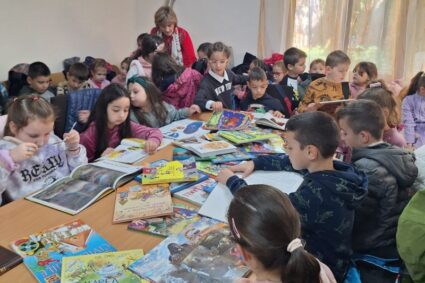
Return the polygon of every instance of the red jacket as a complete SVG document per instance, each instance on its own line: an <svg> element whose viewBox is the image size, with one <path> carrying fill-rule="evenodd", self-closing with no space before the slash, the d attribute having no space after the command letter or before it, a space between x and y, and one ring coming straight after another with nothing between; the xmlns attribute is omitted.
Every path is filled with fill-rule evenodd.
<svg viewBox="0 0 425 283"><path fill-rule="evenodd" d="M193 44L191 38L189 34L186 30L179 26L178 28L181 47L181 49L183 60L183 65L186 67L190 68L192 65L196 60L195 52L193 46ZM167 52L171 55L171 50L172 36L166 36L162 33L162 37L164 41ZM156 35L158 31L158 28L154 27L150 32L152 35Z"/></svg>
<svg viewBox="0 0 425 283"><path fill-rule="evenodd" d="M193 103L194 99L200 83L203 77L199 72L190 68L186 68L183 72L163 93L163 100L174 106L178 109L186 107L190 107Z"/></svg>

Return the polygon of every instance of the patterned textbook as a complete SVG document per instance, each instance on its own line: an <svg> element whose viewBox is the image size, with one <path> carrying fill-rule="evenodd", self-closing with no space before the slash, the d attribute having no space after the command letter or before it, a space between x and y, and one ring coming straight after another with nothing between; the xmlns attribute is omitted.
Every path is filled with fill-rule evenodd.
<svg viewBox="0 0 425 283"><path fill-rule="evenodd" d="M67 257L64 257L62 261L62 268L61 283L98 282L119 282L132 283L149 282L142 279L137 275L127 269L128 266L143 255L143 250L139 249L140 250L133 250L87 255Z"/></svg>
<svg viewBox="0 0 425 283"><path fill-rule="evenodd" d="M27 237L19 239L11 243L12 248L23 257L24 264L33 274L39 282L54 283L60 283L62 257L109 252L115 251L114 247L104 239L89 226L79 219L64 224L38 233L32 234Z"/></svg>
<svg viewBox="0 0 425 283"><path fill-rule="evenodd" d="M129 269L144 278L157 282L177 282L181 283L190 282L232 282L248 273L248 268L242 265L238 255L235 251L235 247L230 237L230 232L225 224L219 222L208 218L201 218L200 220L186 227L181 233L168 237L146 255L130 265Z"/></svg>
<svg viewBox="0 0 425 283"><path fill-rule="evenodd" d="M157 217L169 215L173 213L171 196L168 184L158 184L154 185L143 185L125 186L117 189L113 219L113 223L127 222L136 219L141 219Z"/></svg>
<svg viewBox="0 0 425 283"><path fill-rule="evenodd" d="M194 222L198 221L200 217L196 211L188 209L178 207L174 207L174 214L171 216L159 218L134 220L128 225L128 229L152 234L160 236L167 237L173 234L177 234L181 232L185 227Z"/></svg>

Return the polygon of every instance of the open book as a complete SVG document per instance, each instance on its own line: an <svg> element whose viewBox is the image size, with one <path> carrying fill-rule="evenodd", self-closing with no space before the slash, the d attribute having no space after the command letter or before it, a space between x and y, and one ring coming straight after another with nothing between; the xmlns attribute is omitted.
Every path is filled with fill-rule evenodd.
<svg viewBox="0 0 425 283"><path fill-rule="evenodd" d="M210 130L239 130L248 127L250 122L251 118L247 113L228 110L225 109L221 112L214 112L206 123L204 128Z"/></svg>
<svg viewBox="0 0 425 283"><path fill-rule="evenodd" d="M124 164L106 160L101 161L80 166L74 169L69 176L60 179L55 182L46 188L40 190L26 197L27 199L73 215L77 214L97 200L101 198L123 184L131 180L141 169L141 167Z"/></svg>
<svg viewBox="0 0 425 283"><path fill-rule="evenodd" d="M289 119L281 118L277 118L273 116L270 112L266 112L268 113L260 114L256 113L255 118L255 122L256 124L273 128L280 130L285 130L285 126L288 120Z"/></svg>
<svg viewBox="0 0 425 283"><path fill-rule="evenodd" d="M199 138L197 139L184 140L173 142L177 146L184 148L193 152L200 157L205 158L205 157L221 155L236 152L237 148L229 142L223 140L219 141L207 141Z"/></svg>

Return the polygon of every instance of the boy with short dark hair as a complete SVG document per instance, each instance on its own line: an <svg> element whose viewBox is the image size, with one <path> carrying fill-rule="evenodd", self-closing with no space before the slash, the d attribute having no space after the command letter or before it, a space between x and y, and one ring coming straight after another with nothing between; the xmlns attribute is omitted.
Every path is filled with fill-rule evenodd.
<svg viewBox="0 0 425 283"><path fill-rule="evenodd" d="M300 77L304 72L306 67L305 62L306 62L307 54L303 51L295 47L291 47L284 52L283 57L283 61L284 65L287 70L287 74L283 78L280 83L285 86L293 87L293 96L291 99L293 105L291 111L298 107L299 102L301 98L300 99L299 92L299 84L302 81Z"/></svg>
<svg viewBox="0 0 425 283"><path fill-rule="evenodd" d="M323 110L331 114L334 114L336 108L332 107L327 111L320 102L337 100L341 100L349 97L349 90L347 95L344 93L342 84L351 62L349 57L342 51L337 50L332 52L327 56L325 64L326 76L318 79L311 82L307 90L303 99L300 103L298 108L298 112L306 112L319 110Z"/></svg>
<svg viewBox="0 0 425 283"><path fill-rule="evenodd" d="M27 81L28 85L21 88L19 95L38 95L50 102L50 99L55 96L54 93L49 90L50 80L51 80L50 75L51 75L50 70L47 65L41 62L35 62L29 65Z"/></svg>
<svg viewBox="0 0 425 283"><path fill-rule="evenodd" d="M79 62L71 65L67 74L67 80L59 83L57 87L57 95L65 95L72 91L75 91L81 89L90 88L90 84L88 83L89 73L89 68L84 64Z"/></svg>
<svg viewBox="0 0 425 283"><path fill-rule="evenodd" d="M358 100L352 102L337 112L337 118L341 131L341 138L349 146L353 148L352 159L353 165L368 176L368 193L364 201L355 211L355 218L353 230L353 250L358 253L371 255L382 258L399 258L396 245L396 234L398 218L411 197L411 188L418 174L418 169L415 164L414 154L404 149L383 142L383 134L386 121L382 109L376 102L368 100ZM390 274L381 269L365 265L359 266L363 282L388 282L383 278L387 278L391 282L395 282L396 274Z"/></svg>
<svg viewBox="0 0 425 283"><path fill-rule="evenodd" d="M321 112L312 112L297 115L290 118L286 125L287 135L286 155L260 156L251 161L222 170L218 176L219 181L226 184L233 193L247 184L244 180L236 176L233 172L242 172L246 176L255 170L274 170L297 171L304 176L304 180L296 192L289 194L292 203L301 216L303 237L306 241L306 249L317 257L331 268L338 282L342 282L345 273L352 253L351 244L352 227L354 219L354 209L365 196L367 192L367 179L364 173L356 170L353 166L332 159L339 142L339 130L334 119L328 114Z"/></svg>
<svg viewBox="0 0 425 283"><path fill-rule="evenodd" d="M254 67L249 74L249 79L247 83L249 90L246 96L240 103L240 109L244 111L249 111L254 109L253 104L262 105L264 112L272 111L274 116L279 117L283 117L284 110L282 104L275 98L266 93L267 88L269 83L265 71L259 67Z"/></svg>

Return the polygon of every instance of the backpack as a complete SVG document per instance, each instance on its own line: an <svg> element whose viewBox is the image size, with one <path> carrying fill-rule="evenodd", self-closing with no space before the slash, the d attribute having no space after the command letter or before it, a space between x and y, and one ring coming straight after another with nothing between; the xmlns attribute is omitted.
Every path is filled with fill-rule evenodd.
<svg viewBox="0 0 425 283"><path fill-rule="evenodd" d="M400 256L403 260L412 280L416 283L425 282L425 188L423 188L414 195L401 214L399 219L396 237L398 251Z"/></svg>

